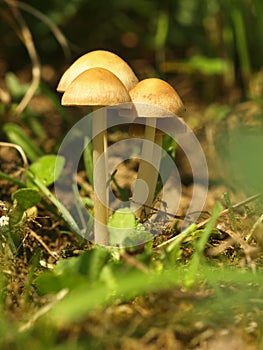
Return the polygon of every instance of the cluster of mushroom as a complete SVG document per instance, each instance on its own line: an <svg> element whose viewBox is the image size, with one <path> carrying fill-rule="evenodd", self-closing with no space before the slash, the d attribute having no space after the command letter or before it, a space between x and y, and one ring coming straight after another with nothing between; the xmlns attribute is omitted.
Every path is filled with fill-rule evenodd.
<svg viewBox="0 0 263 350"><path fill-rule="evenodd" d="M90 107L96 110L101 107L110 106L126 103L134 103L137 118L145 117L145 128L142 124L140 130L135 130L135 136L142 133L144 139L149 141L143 144L142 155L142 161L140 162L136 184L133 192L132 209L140 219L144 203L146 209L152 205L157 181L161 154L153 154L153 146L154 142L161 147L162 141L162 133L156 131L156 119L162 117L182 115L185 109L180 97L172 86L163 80L156 78L148 78L139 82L133 71L127 63L117 55L111 52L103 50L96 50L83 55L79 58L65 71L58 84L57 91L63 93L62 100L62 106L83 106ZM109 245L109 237L107 229L108 216L107 199L107 160L98 162L99 158L104 155L107 148L107 117L105 115L92 125L92 135L94 183L94 241L99 244ZM146 200L142 196L144 192L142 187L146 183L148 187L148 194ZM155 169L151 166L154 157ZM160 115L159 110L168 112Z"/></svg>

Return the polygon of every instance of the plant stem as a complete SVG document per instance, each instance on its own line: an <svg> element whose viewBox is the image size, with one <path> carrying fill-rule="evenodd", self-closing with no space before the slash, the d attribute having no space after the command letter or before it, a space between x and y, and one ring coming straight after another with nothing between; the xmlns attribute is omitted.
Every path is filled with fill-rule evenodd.
<svg viewBox="0 0 263 350"><path fill-rule="evenodd" d="M26 186L23 182L16 179L7 174L6 174L1 171L0 172L0 177L5 179L17 185L21 188L27 187Z"/></svg>
<svg viewBox="0 0 263 350"><path fill-rule="evenodd" d="M28 169L27 174L39 189L58 209L61 213L64 219L72 230L76 233L81 234L81 233L75 221L69 212L56 198L42 182L29 170Z"/></svg>

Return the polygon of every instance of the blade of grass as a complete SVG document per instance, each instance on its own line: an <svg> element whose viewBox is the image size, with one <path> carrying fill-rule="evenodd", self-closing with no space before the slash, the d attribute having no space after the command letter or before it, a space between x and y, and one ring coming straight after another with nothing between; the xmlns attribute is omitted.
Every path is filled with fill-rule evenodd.
<svg viewBox="0 0 263 350"><path fill-rule="evenodd" d="M0 177L9 181L17 185L21 188L27 187L26 186L23 182L16 179L9 175L4 173L1 170L0 173Z"/></svg>
<svg viewBox="0 0 263 350"><path fill-rule="evenodd" d="M196 280L197 276L197 273L200 266L204 251L205 248L209 238L215 225L218 218L219 217L222 210L222 207L220 203L217 203L206 226L205 227L198 241L196 242L195 247L195 251L193 255L189 264L189 269L185 278L185 283L187 287L191 287Z"/></svg>
<svg viewBox="0 0 263 350"><path fill-rule="evenodd" d="M29 300L29 296L30 290L31 289L34 276L34 274L35 272L40 259L40 249L37 249L34 254L32 260L31 265L25 286L23 301L24 305L26 305L27 304Z"/></svg>
<svg viewBox="0 0 263 350"><path fill-rule="evenodd" d="M229 194L226 191L224 194L224 199L226 203L228 209L231 225L232 230L236 232L237 230L237 226L236 219L234 213L233 207L230 200Z"/></svg>
<svg viewBox="0 0 263 350"><path fill-rule="evenodd" d="M75 233L81 234L80 230L75 221L68 210L62 205L50 191L30 170L29 171L28 169L27 174L34 183L45 196L56 206L61 213L65 221L69 226Z"/></svg>
<svg viewBox="0 0 263 350"><path fill-rule="evenodd" d="M84 163L87 176L89 181L93 188L93 167L92 148L92 143L90 142L91 140L87 137L86 136L84 140L86 147L85 147L83 155L84 159Z"/></svg>
<svg viewBox="0 0 263 350"><path fill-rule="evenodd" d="M245 238L246 241L249 242L253 236L254 233L256 229L263 221L263 214L261 215L260 216L254 224L248 234Z"/></svg>
<svg viewBox="0 0 263 350"><path fill-rule="evenodd" d="M28 158L33 162L34 161L43 155L42 151L36 144L24 131L21 127L13 123L6 123L3 127L3 129L7 136L9 140L15 144L19 145L23 150Z"/></svg>
<svg viewBox="0 0 263 350"><path fill-rule="evenodd" d="M238 1L235 1L233 6L231 12L234 28L236 35L236 42L238 54L240 61L243 78L247 81L251 74L251 66L247 41L246 32L244 21L242 13L242 8L241 10L242 3Z"/></svg>

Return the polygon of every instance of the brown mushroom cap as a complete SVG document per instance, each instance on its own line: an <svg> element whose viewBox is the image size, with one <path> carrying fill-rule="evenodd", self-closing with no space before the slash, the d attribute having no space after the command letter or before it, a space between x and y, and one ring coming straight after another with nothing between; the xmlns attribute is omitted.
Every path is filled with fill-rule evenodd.
<svg viewBox="0 0 263 350"><path fill-rule="evenodd" d="M122 82L128 91L134 87L138 81L138 80L133 71L127 63L121 58L117 55L111 52L103 50L96 50L87 53L80 57L65 71L60 80L56 91L62 92L66 91L71 82L80 74L84 71L88 69L97 67L104 68L110 71L118 77Z"/></svg>
<svg viewBox="0 0 263 350"><path fill-rule="evenodd" d="M153 117L158 118L167 117L175 115L183 115L185 112L185 108L182 101L180 97L174 88L168 83L161 79L155 78L148 78L143 80L136 84L134 88L129 91L132 100L135 104L137 113L139 117Z"/></svg>
<svg viewBox="0 0 263 350"><path fill-rule="evenodd" d="M62 105L67 106L101 106L114 105L131 101L129 94L127 90L121 81L111 72L106 69L102 68L92 68L83 72L74 79L68 87L62 97Z"/></svg>
<svg viewBox="0 0 263 350"><path fill-rule="evenodd" d="M164 118L183 115L185 112L185 108L182 101L180 97L174 88L168 83L161 79L155 78L148 78L141 81L129 92L136 111L138 117L143 117L147 118L151 117L158 118ZM135 123L130 125L129 132L130 137L143 137L144 133L144 125ZM157 128L156 130L156 134L163 134L163 132Z"/></svg>

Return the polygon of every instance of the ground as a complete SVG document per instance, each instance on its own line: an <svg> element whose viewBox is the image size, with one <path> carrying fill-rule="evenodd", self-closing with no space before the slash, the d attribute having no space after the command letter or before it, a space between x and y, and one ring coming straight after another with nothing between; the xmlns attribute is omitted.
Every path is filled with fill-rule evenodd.
<svg viewBox="0 0 263 350"><path fill-rule="evenodd" d="M118 299L106 306L99 307L88 313L82 321L60 326L55 329L45 328L45 321L42 323L38 310L52 304L54 295L39 295L33 279L54 264L57 260L79 255L92 247L89 242L80 240L73 234L61 235L61 231L67 230L65 223L41 203L17 227L16 238L20 244L12 251L8 245L8 238L2 235L1 252L1 263L5 284L3 308L9 323L23 327L29 323L30 335L27 339L24 332L8 332L3 344L6 349L11 348L23 349L28 344L45 344L44 336L41 332L41 327L54 334L55 344L65 344L77 349L85 348L85 342L89 342L91 349L115 349L130 350L138 348L147 349L224 349L259 349L261 341L261 331L262 309L259 305L261 301L261 285L258 289L252 284L247 283L247 295L244 289L244 284L233 283L218 286L222 297L230 300L227 307L231 314L227 315L211 285L204 283L190 289L179 287L140 295L126 302ZM204 150L208 162L209 174L209 187L205 204L197 223L200 228L204 227L217 201L221 202L226 209L223 193L227 192L235 209L235 218L238 230L233 229L229 210L219 217L216 226L218 233L211 236L205 255L209 261L217 266L228 264L248 271L260 273L262 266L260 227L258 224L254 239L248 244L244 239L261 213L262 204L259 198L250 197L258 193L248 187L242 186L225 165L224 160L218 151L217 136L231 130L241 123L250 127L262 127L262 121L257 116L262 114L261 105L255 102L246 102L235 106L227 119L220 123L215 123L202 106L196 113L196 105L189 106L190 112L185 119L194 130ZM58 139L62 138L72 121L68 122L62 118L57 108L44 96L36 96L30 103L31 114L41 114L40 120L46 134L42 140L33 136L40 147L47 153L54 151ZM176 164L179 170L182 183L182 195L177 213L171 206L166 209L171 214L184 215L191 199L193 188L192 175L186 155L178 148L176 155ZM24 164L18 151L8 145L0 145L1 172L20 181L24 181ZM14 210L12 195L19 187L7 178L0 177L0 216L5 216L6 212ZM120 186L129 190L131 182L135 179L139 162L133 159L120 164L114 177ZM180 224L174 228L175 219L165 215L162 222L158 222L158 229L161 233L154 243L155 254L159 254L158 245L177 235ZM78 180L81 190L92 196L92 190L82 166L79 171ZM177 262L184 269L184 263L189 262L193 253L193 246L185 244L181 249L183 259ZM254 307L250 309L244 305L234 304L233 294L238 293L239 302L245 301L239 295L240 290L250 301L257 300ZM127 264L142 269L136 258L137 251L122 256ZM128 133L113 130L108 137L111 143L126 137ZM39 254L38 267L32 270L32 265L37 254ZM25 345L19 347L18 343L25 338ZM74 110L73 115L77 118L80 113ZM113 183L114 192L119 192ZM23 128L28 125L22 122Z"/></svg>

